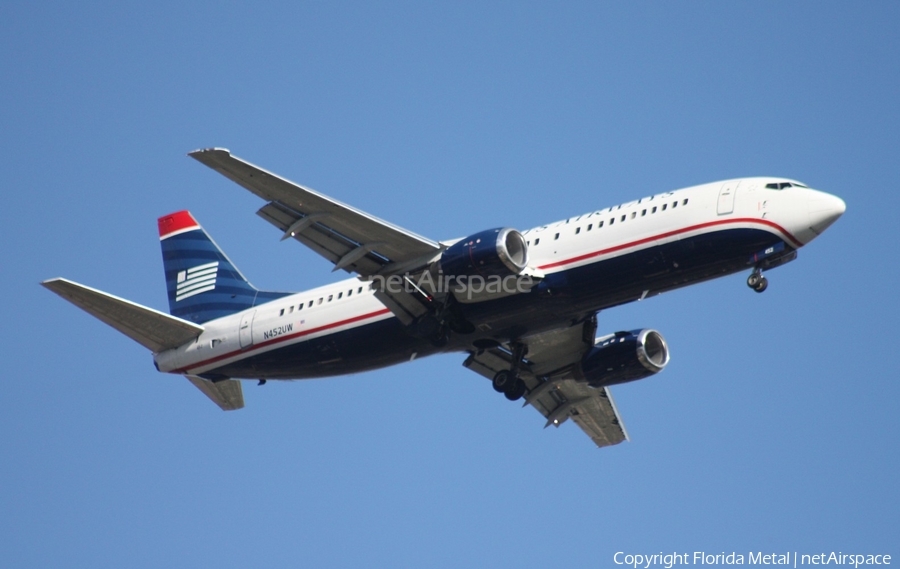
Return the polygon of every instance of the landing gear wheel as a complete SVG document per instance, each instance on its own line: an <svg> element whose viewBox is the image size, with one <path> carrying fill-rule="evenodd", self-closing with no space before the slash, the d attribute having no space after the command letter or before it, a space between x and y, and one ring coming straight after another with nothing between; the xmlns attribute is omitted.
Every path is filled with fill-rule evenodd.
<svg viewBox="0 0 900 569"><path fill-rule="evenodd" d="M527 388L523 380L517 378L515 382L511 386L509 390L505 391L504 395L507 399L511 401L515 401L519 399L524 395L527 390Z"/></svg>
<svg viewBox="0 0 900 569"><path fill-rule="evenodd" d="M492 385L495 391L499 393L506 393L518 378L509 371L507 370L500 370L494 377L492 381Z"/></svg>
<svg viewBox="0 0 900 569"><path fill-rule="evenodd" d="M747 279L747 285L752 289L758 293L765 291L768 285L768 281L767 280L759 269L755 269Z"/></svg>

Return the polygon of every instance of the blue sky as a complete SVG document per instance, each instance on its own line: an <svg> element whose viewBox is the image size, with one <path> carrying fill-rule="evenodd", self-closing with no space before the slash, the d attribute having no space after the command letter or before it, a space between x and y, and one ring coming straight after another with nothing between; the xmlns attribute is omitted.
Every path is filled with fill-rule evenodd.
<svg viewBox="0 0 900 569"><path fill-rule="evenodd" d="M614 552L794 550L900 554L898 374L896 363L898 257L895 249L900 172L900 6L896 3L335 3L9 3L0 12L0 154L5 174L2 220L4 409L0 418L0 559L8 566L122 567L198 566L457 567L611 566ZM329 265L255 217L257 198L186 157L185 152L207 146L225 146L241 157L424 235L441 240L501 225L522 229L661 191L732 177L770 175L791 177L846 199L847 214L789 265L771 272L769 291L757 296L736 275L600 314L601 332L653 326L667 337L674 359L662 375L613 389L633 442L598 451L573 424L546 430L536 412L508 403L452 354L342 379L245 385L246 409L223 414L184 379L157 374L146 350L37 286L44 279L61 275L156 308L167 307L155 218L189 208L254 284L267 289L300 290L332 281Z"/></svg>

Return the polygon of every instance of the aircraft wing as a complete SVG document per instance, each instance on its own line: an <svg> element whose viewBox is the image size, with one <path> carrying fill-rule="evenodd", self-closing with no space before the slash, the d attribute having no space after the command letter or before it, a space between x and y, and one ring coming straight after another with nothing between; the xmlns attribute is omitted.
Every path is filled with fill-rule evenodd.
<svg viewBox="0 0 900 569"><path fill-rule="evenodd" d="M302 243L334 264L334 271L341 269L367 278L379 275L399 275L416 272L435 260L443 249L440 244L271 173L232 155L227 149L212 148L190 152L190 156L249 190L269 202L256 213L282 231L282 240L292 237ZM406 325L428 312L431 300L427 293L414 286L392 288L381 286L375 290L375 296Z"/></svg>
<svg viewBox="0 0 900 569"><path fill-rule="evenodd" d="M256 212L283 232L283 239L293 237L333 263L335 268L357 273L364 277L402 272L412 265L423 265L442 250L440 244L340 202L313 190L287 180L234 156L227 149L213 148L190 152L190 156L249 190L269 203Z"/></svg>
<svg viewBox="0 0 900 569"><path fill-rule="evenodd" d="M523 338L529 349L518 372L528 389L524 405L531 405L547 419L545 428L551 425L557 427L570 418L600 447L615 445L629 438L608 388L595 389L573 379L572 370L586 352L592 348L596 329L596 319L592 318L564 329L559 329ZM471 354L463 365L491 380L499 370L510 369L512 358L511 351L501 347Z"/></svg>

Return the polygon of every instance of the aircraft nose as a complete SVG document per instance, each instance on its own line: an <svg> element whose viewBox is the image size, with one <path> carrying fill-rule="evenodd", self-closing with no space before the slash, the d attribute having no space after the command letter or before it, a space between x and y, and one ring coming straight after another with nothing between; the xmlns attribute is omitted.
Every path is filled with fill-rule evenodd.
<svg viewBox="0 0 900 569"><path fill-rule="evenodd" d="M846 204L841 198L827 193L812 190L808 197L808 207L810 227L817 235L820 235L842 215L846 209Z"/></svg>

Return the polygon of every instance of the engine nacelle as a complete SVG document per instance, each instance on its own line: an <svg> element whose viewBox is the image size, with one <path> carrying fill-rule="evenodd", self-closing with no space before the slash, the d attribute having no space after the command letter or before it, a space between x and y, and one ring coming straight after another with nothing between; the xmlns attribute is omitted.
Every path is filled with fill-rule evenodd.
<svg viewBox="0 0 900 569"><path fill-rule="evenodd" d="M669 361L669 350L664 338L659 332L649 329L643 329L624 332L619 332L596 339L594 347L583 357L576 378L596 388L643 379L662 371Z"/></svg>
<svg viewBox="0 0 900 569"><path fill-rule="evenodd" d="M448 248L441 256L440 265L443 273L454 277L479 275L483 277L495 276L504 277L521 273L527 265L527 245L524 236L513 228L498 228L480 232L460 240Z"/></svg>
<svg viewBox="0 0 900 569"><path fill-rule="evenodd" d="M515 229L507 228L497 228L476 233L453 244L442 255L439 262L440 273L449 283L447 290L451 291L458 300L465 303L479 302L528 291L536 282L527 276L527 282L519 282L520 276L528 265L527 243L523 235Z"/></svg>

